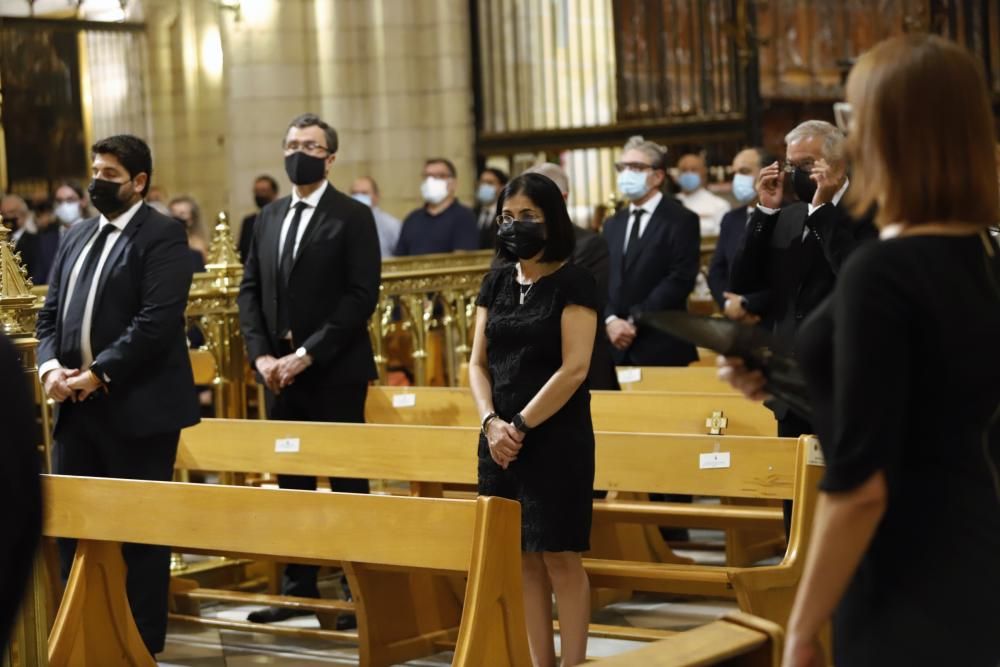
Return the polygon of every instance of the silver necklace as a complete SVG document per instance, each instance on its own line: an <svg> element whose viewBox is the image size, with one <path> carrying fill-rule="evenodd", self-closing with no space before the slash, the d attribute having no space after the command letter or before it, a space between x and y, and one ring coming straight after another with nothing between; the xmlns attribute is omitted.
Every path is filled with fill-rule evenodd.
<svg viewBox="0 0 1000 667"><path fill-rule="evenodd" d="M519 305L524 305L526 299L531 290L534 286L534 282L529 283L526 285L520 281L525 279L524 275L519 264L516 266L516 273L519 290Z"/></svg>
<svg viewBox="0 0 1000 667"><path fill-rule="evenodd" d="M525 290L525 285L519 284L520 293L519 296L519 305L523 305L525 302L526 297L527 297L534 285L534 283L527 285L527 287Z"/></svg>

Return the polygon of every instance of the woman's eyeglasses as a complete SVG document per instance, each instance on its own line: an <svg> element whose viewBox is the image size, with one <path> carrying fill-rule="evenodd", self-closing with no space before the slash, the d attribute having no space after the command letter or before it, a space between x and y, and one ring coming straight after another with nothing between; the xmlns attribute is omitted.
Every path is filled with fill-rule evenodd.
<svg viewBox="0 0 1000 667"><path fill-rule="evenodd" d="M495 221L497 225L511 225L516 222L520 222L528 224L544 224L543 220L538 219L528 216L520 219L516 219L512 216L505 214L501 214L496 217Z"/></svg>

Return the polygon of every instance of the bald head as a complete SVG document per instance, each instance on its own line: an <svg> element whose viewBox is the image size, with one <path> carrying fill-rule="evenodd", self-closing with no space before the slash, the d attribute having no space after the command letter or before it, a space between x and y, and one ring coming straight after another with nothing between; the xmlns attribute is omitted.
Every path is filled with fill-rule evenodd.
<svg viewBox="0 0 1000 667"><path fill-rule="evenodd" d="M525 173L538 173L552 180L558 187L564 199L568 198L569 190L569 185L568 176L564 169L553 163L544 162L534 165L525 171Z"/></svg>
<svg viewBox="0 0 1000 667"><path fill-rule="evenodd" d="M362 176L355 179L351 186L350 193L352 197L358 198L360 197L359 201L371 201L370 206L374 207L378 206L379 200L379 192L377 184L371 176Z"/></svg>
<svg viewBox="0 0 1000 667"><path fill-rule="evenodd" d="M0 210L4 223L12 230L17 230L24 226L27 222L29 215L28 207L24 199L17 195L9 194L4 196L0 201Z"/></svg>

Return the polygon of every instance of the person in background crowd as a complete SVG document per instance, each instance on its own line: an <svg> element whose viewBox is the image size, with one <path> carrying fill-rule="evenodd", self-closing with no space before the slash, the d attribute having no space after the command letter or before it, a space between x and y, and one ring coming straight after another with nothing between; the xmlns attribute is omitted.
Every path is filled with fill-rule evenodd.
<svg viewBox="0 0 1000 667"><path fill-rule="evenodd" d="M767 293L763 292L742 297L729 292L729 280L732 263L741 245L749 219L755 208L757 197L755 186L756 179L764 163L762 149L748 148L739 152L734 158L732 166L733 172L732 193L738 204L723 217L717 242L708 270L708 284L714 299L726 316L732 319L749 321L765 312L767 305Z"/></svg>
<svg viewBox="0 0 1000 667"><path fill-rule="evenodd" d="M332 187L327 179L339 147L336 130L314 114L303 114L290 121L282 143L286 173L293 184L292 192L263 208L256 222L238 298L240 323L250 365L266 388L267 418L277 420L364 423L368 383L377 377L368 324L378 300L381 271L378 236L371 209ZM282 590L285 595L319 598L316 566L295 563L286 565ZM302 611L281 606L252 611L247 620L266 624L302 615ZM278 475L279 487L315 491L318 482L314 476ZM366 479L330 478L332 491L366 493L370 490ZM355 623L353 616L342 615L337 618L338 629L346 629Z"/></svg>
<svg viewBox="0 0 1000 667"><path fill-rule="evenodd" d="M507 173L497 168L487 167L481 172L476 193L476 204L475 211L480 238L480 249L491 249L495 247L496 228L495 217L496 203L503 188L510 181Z"/></svg>
<svg viewBox="0 0 1000 667"><path fill-rule="evenodd" d="M170 199L169 207L172 216L183 222L188 238L189 246L201 254L203 261L207 260L209 245L209 238L207 230L201 216L200 208L192 197L184 195Z"/></svg>
<svg viewBox="0 0 1000 667"><path fill-rule="evenodd" d="M132 135L116 135L94 143L90 200L101 215L74 226L65 237L51 274L53 279L37 321L39 375L47 397L58 403L54 433L53 465L57 474L170 481L181 430L198 422L199 413L184 328L184 316L192 276L185 234L176 222L155 212L142 201L153 172L149 146ZM128 544L121 547L128 573L126 591L134 620L151 655L163 650L166 635L170 552L168 547ZM59 540L62 575L67 577L75 550L74 540Z"/></svg>
<svg viewBox="0 0 1000 667"><path fill-rule="evenodd" d="M395 217L381 209L379 205L380 197L377 183L369 176L356 178L351 187L351 196L356 200L370 207L374 217L379 238L382 259L390 258L394 256L401 230L401 222Z"/></svg>
<svg viewBox="0 0 1000 667"><path fill-rule="evenodd" d="M834 663L854 667L965 665L1000 665L1000 562L1000 383L1000 357L995 352L1000 335L1000 247L985 231L1000 215L1000 188L994 175L994 118L981 66L965 48L936 35L911 34L884 40L860 57L845 86L849 116L840 115L853 167L852 206L856 214L867 215L875 204L882 240L862 245L841 265L833 293L803 322L794 349L807 381L825 465L807 559L787 627L783 666L812 667L826 663L818 640L832 619ZM731 358L720 373L749 397L761 398L764 377ZM927 548L928 526L948 549Z"/></svg>
<svg viewBox="0 0 1000 667"><path fill-rule="evenodd" d="M630 203L606 222L603 233L609 247L610 261L608 301L604 313L605 328L614 350L614 359L617 365L651 366L685 366L699 358L693 345L637 323L637 318L643 311L686 310L688 296L694 286L700 263L700 237L697 215L660 191L665 178L666 148L637 136L629 139L616 166L618 173L618 188Z"/></svg>
<svg viewBox="0 0 1000 667"><path fill-rule="evenodd" d="M152 204L157 203L165 205L169 199L166 189L159 186L154 185L150 190L147 197L147 204Z"/></svg>
<svg viewBox="0 0 1000 667"><path fill-rule="evenodd" d="M276 180L268 174L262 174L255 179L253 185L253 196L257 211L246 216L242 221L238 246L241 261L245 262L249 252L249 247L253 234L253 228L260 210L277 198L279 193L279 186Z"/></svg>
<svg viewBox="0 0 1000 667"><path fill-rule="evenodd" d="M89 213L89 202L87 194L80 184L74 181L63 181L57 186L54 196L54 212L60 226L60 235L64 234L72 227L85 219Z"/></svg>
<svg viewBox="0 0 1000 667"><path fill-rule="evenodd" d="M8 242L13 244L15 252L20 254L22 262L27 270L29 278L36 284L42 284L46 282L47 275L43 273L44 268L41 261L37 227L24 199L17 195L9 194L0 199L0 211L3 223L9 230Z"/></svg>
<svg viewBox="0 0 1000 667"><path fill-rule="evenodd" d="M456 200L456 171L454 165L446 158L431 158L426 161L423 170L423 181L419 190L425 205L413 211L404 219L395 255L402 256L452 252L458 250L475 250L479 248L479 236L474 213Z"/></svg>
<svg viewBox="0 0 1000 667"><path fill-rule="evenodd" d="M729 203L724 199L712 193L707 189L708 175L705 158L698 154L685 154L678 162L679 175L677 181L680 191L677 198L685 207L695 212L699 216L701 236L705 238L718 235L722 218L730 209Z"/></svg>
<svg viewBox="0 0 1000 667"><path fill-rule="evenodd" d="M504 497L519 501L522 508L521 542L525 616L532 659L535 667L555 667L552 620L553 592L558 603L562 665L578 665L586 660L591 591L580 555L589 550L594 480L594 436L586 378L597 326L597 302L595 280L586 270L570 262L574 241L571 222L560 190L550 179L534 172L514 178L501 194L497 253L508 260L492 269L483 280L477 303L473 348L470 360L470 386L482 419L478 450L478 490L481 495Z"/></svg>
<svg viewBox="0 0 1000 667"><path fill-rule="evenodd" d="M0 332L0 413L0 422L3 426L3 463L0 467L0 503L8 509L4 523L4 538L0 543L0 604L0 654L6 655L7 643L14 626L24 590L29 580L41 531L42 498L40 484L40 463L36 435L34 395L15 348L9 339Z"/></svg>
<svg viewBox="0 0 1000 667"><path fill-rule="evenodd" d="M606 304L609 284L609 253L606 239L594 231L574 224L572 228L575 241L572 262L585 269L594 277L597 288L598 313L602 313ZM615 367L611 355L612 348L604 327L598 327L588 375L588 384L591 390L620 390ZM565 201L569 200L569 178L561 166L547 162L533 166L523 173L538 173L547 177L557 185Z"/></svg>

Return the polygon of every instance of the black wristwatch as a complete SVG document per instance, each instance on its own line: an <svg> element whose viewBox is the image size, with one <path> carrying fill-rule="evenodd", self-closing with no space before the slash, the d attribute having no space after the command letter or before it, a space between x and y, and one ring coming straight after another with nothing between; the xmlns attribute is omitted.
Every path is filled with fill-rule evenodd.
<svg viewBox="0 0 1000 667"><path fill-rule="evenodd" d="M529 433L532 429L526 424L524 419L520 412L514 415L510 423L519 431L524 434Z"/></svg>

